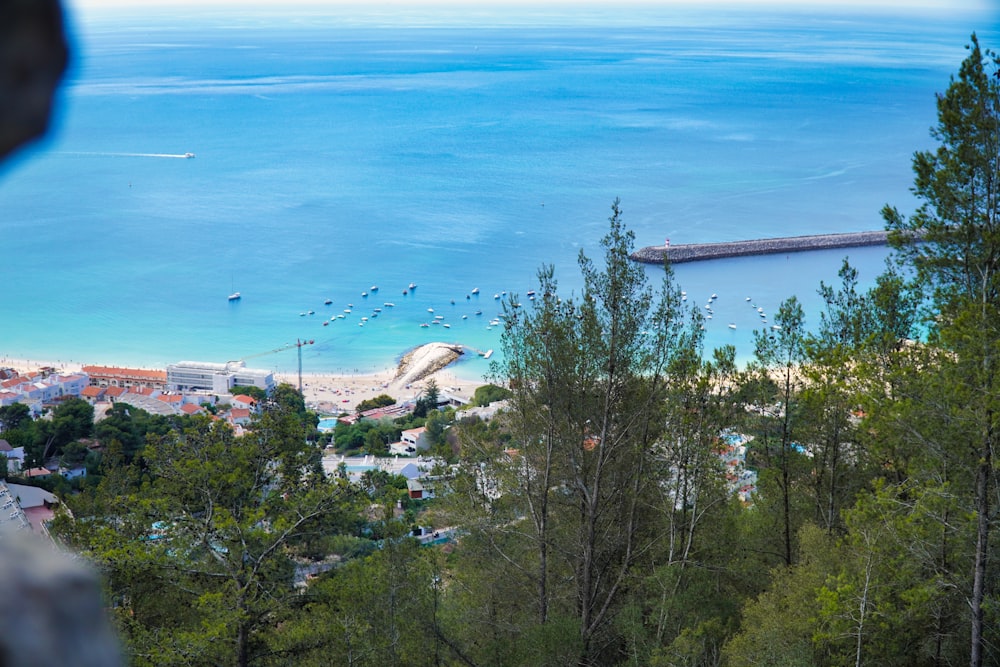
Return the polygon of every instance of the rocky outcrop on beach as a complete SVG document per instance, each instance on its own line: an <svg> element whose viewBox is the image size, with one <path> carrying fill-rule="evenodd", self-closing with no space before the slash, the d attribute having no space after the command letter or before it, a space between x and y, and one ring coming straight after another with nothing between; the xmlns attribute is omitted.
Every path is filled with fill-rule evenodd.
<svg viewBox="0 0 1000 667"><path fill-rule="evenodd" d="M463 346L439 342L435 342L420 346L403 355L398 367L393 383L402 386L416 382L446 367L461 357L464 352Z"/></svg>
<svg viewBox="0 0 1000 667"><path fill-rule="evenodd" d="M860 232L789 237L713 243L649 246L636 250L630 257L635 261L646 263L662 264L665 256L673 264L688 262L756 255L777 254L817 250L882 245L887 243L888 233L884 231Z"/></svg>

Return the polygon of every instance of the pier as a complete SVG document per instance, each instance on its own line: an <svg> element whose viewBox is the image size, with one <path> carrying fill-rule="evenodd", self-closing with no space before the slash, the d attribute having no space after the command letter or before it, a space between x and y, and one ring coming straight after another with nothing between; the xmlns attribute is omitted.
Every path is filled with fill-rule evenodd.
<svg viewBox="0 0 1000 667"><path fill-rule="evenodd" d="M882 245L887 245L888 232L884 231L861 232L814 235L738 241L728 242L649 246L638 249L630 256L632 260L643 263L662 264L665 257L673 264L738 257L799 252L818 250Z"/></svg>

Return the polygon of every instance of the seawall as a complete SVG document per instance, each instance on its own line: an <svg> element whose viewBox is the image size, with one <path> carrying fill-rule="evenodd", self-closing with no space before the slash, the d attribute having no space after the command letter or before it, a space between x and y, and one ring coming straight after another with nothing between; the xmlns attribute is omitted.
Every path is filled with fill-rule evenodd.
<svg viewBox="0 0 1000 667"><path fill-rule="evenodd" d="M632 260L645 263L662 264L665 255L672 264L746 256L788 253L827 249L885 245L888 238L888 231L869 231L863 232L830 234L762 239L729 242L652 246L642 247L631 254Z"/></svg>

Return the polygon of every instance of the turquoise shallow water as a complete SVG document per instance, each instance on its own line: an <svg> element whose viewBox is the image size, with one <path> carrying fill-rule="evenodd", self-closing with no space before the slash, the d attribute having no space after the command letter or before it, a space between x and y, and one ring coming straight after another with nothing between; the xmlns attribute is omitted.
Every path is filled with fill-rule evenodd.
<svg viewBox="0 0 1000 667"><path fill-rule="evenodd" d="M249 365L288 371L297 367L295 340L315 341L302 349L305 371L372 371L390 367L407 348L434 339L483 350L499 346L494 293L528 291L542 262L553 263L566 292L580 288L575 256L581 248L596 258L612 200L618 196L639 245L726 240L881 228L878 211L887 201L910 211L911 152L929 147L935 98L964 56L969 33L977 29L985 46L997 46L996 21L989 15L890 17L875 14L715 13L651 7L609 10L431 10L228 13L71 15L75 55L51 137L8 162L0 173L0 233L6 285L0 296L0 356L162 366L173 361L246 359ZM746 358L754 320L744 296L770 311L796 293L815 322L819 280L834 281L844 251L750 258L676 267L678 279L694 301L719 293L707 344L734 343ZM849 253L867 282L881 269L884 249L863 249ZM487 362L471 354L456 367L464 377L481 377ZM225 298L234 288L244 296L233 304Z"/></svg>

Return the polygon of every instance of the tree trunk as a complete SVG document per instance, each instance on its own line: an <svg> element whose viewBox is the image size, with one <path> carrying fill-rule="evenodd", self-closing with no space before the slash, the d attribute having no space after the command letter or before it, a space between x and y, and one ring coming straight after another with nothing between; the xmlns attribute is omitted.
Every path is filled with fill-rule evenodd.
<svg viewBox="0 0 1000 667"><path fill-rule="evenodd" d="M977 470L976 487L977 537L972 596L970 603L972 614L971 642L970 667L981 667L982 663L984 611L982 607L985 595L986 566L989 531L989 477L991 473L991 453L990 440L988 437L981 454L981 459Z"/></svg>

